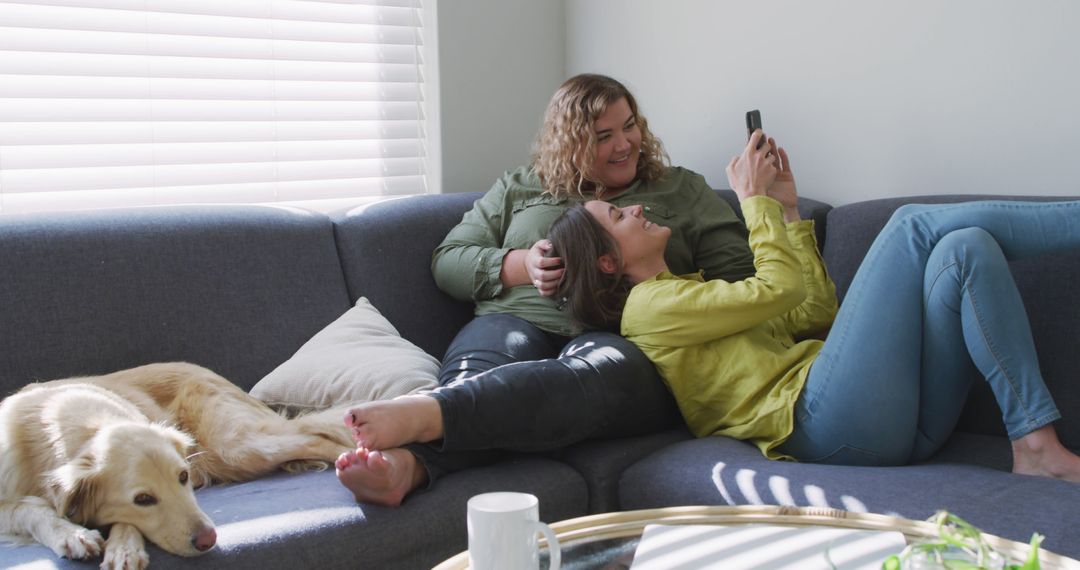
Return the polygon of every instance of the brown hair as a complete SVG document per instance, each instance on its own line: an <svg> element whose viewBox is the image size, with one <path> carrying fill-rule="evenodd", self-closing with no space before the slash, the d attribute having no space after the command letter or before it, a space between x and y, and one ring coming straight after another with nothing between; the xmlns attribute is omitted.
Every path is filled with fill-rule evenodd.
<svg viewBox="0 0 1080 570"><path fill-rule="evenodd" d="M669 160L661 142L649 130L647 120L640 113L635 98L623 84L610 77L594 74L582 74L570 78L555 92L547 107L542 125L535 142L532 163L546 192L558 197L574 196L583 197L585 192L595 192L599 197L604 190L592 171L596 148L595 121L605 112L609 105L625 97L641 133L640 154L637 165L637 177L642 180L651 181L660 179L666 171Z"/></svg>
<svg viewBox="0 0 1080 570"><path fill-rule="evenodd" d="M569 313L576 330L613 330L617 332L625 302L632 285L621 270L622 260L616 240L590 213L583 204L578 203L563 212L553 223L547 235L553 246L550 255L560 257L565 271L556 291L556 298L561 299L560 306ZM604 254L613 256L618 271L614 274L602 272L597 261Z"/></svg>

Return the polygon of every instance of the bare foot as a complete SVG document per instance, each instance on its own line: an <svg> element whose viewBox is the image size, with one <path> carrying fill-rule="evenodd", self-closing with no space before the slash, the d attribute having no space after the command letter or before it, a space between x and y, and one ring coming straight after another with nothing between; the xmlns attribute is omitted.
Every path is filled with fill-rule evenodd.
<svg viewBox="0 0 1080 570"><path fill-rule="evenodd" d="M423 443L443 438L442 414L440 406L434 398L424 395L408 395L385 401L378 401L363 404L346 412L343 420L351 428L358 447L373 450L393 449L409 443Z"/></svg>
<svg viewBox="0 0 1080 570"><path fill-rule="evenodd" d="M1075 455L1061 444L1053 427L1048 425L1024 436L1012 442L1013 456L1013 473L1044 476L1080 483L1080 456Z"/></svg>
<svg viewBox="0 0 1080 570"><path fill-rule="evenodd" d="M427 482L426 470L421 467L412 453L402 449L394 449L383 452L359 448L342 454L335 463L339 480L345 487L351 491L358 502L394 507L398 506L409 493Z"/></svg>

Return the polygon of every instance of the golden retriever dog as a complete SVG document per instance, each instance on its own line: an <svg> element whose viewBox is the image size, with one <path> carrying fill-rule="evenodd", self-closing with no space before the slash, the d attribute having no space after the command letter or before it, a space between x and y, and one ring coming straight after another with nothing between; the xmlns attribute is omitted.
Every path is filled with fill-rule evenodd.
<svg viewBox="0 0 1080 570"><path fill-rule="evenodd" d="M29 385L0 403L0 534L14 540L36 540L64 558L87 559L104 555L101 568L143 569L148 565L144 537L167 551L182 556L195 556L210 550L217 542L213 523L197 504L193 489L214 482L236 482L250 480L282 468L293 471L326 466L354 446L350 431L341 421L342 410L331 410L288 420L210 370L186 362L147 365L102 376L74 378ZM94 528L109 528L107 540Z"/></svg>

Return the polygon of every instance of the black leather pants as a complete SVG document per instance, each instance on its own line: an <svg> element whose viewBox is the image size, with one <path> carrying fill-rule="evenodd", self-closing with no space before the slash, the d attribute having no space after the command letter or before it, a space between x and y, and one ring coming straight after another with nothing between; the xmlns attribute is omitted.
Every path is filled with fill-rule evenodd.
<svg viewBox="0 0 1080 570"><path fill-rule="evenodd" d="M660 431L680 421L677 406L650 360L632 343L613 333L588 333L573 339L547 333L520 318L498 314L477 317L461 330L449 347L440 371L440 388L430 394L439 401L443 416L444 437L441 441L407 446L427 469L430 483L445 473L492 462L502 455L498 450L533 452L553 451L586 439L622 437Z"/></svg>

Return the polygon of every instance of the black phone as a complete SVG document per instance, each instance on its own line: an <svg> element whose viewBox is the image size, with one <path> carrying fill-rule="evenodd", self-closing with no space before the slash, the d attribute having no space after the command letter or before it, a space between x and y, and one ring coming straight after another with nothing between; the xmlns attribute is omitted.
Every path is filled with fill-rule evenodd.
<svg viewBox="0 0 1080 570"><path fill-rule="evenodd" d="M748 136L748 140L755 130L762 128L762 123L760 111L755 109L747 112L746 115L746 123ZM756 147L759 149L765 142L765 138L763 135Z"/></svg>

